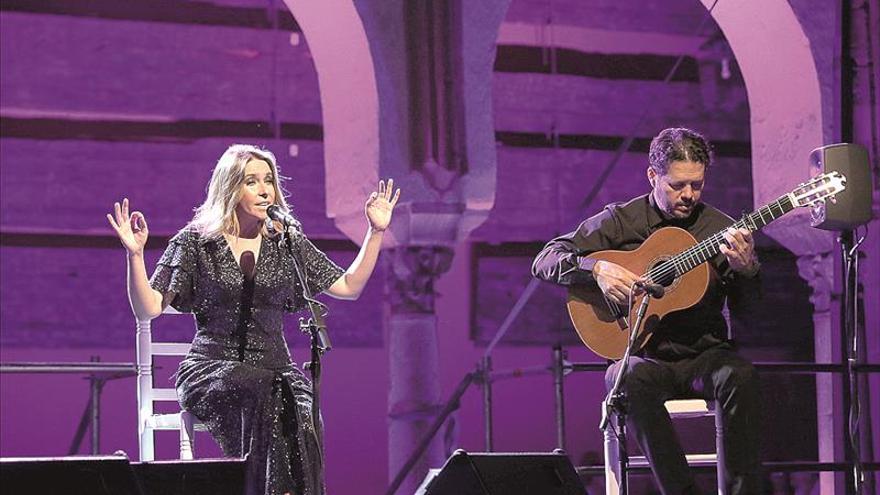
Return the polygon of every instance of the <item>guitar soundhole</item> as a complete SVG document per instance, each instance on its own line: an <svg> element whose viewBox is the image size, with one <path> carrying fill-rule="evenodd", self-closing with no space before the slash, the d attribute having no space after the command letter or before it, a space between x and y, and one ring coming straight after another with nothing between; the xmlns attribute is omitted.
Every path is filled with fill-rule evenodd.
<svg viewBox="0 0 880 495"><path fill-rule="evenodd" d="M670 256L663 256L651 261L649 265L648 272L653 282L661 285L667 289L667 292L673 290L677 286L680 279L676 275L676 269L669 263Z"/></svg>

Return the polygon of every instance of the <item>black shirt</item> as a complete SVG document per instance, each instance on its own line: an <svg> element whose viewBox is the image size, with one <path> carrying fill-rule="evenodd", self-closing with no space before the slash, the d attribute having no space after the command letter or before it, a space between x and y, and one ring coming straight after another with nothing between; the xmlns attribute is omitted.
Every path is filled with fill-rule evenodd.
<svg viewBox="0 0 880 495"><path fill-rule="evenodd" d="M655 205L651 193L634 198L628 202L608 205L600 213L583 221L575 231L551 240L533 261L532 272L535 277L561 285L596 284L591 272L594 261L583 257L594 252L604 250L634 250L658 229L671 226L683 228L700 241L732 225L735 221L717 209L704 203L698 204L687 219L666 218ZM721 253L708 261L711 273L709 286L702 300L692 307L666 315L660 322L644 350L646 356L672 361L693 356L709 348L728 344L728 327L722 312L726 296L732 316L747 310L760 296L760 281L758 276L747 277L731 270L725 257Z"/></svg>

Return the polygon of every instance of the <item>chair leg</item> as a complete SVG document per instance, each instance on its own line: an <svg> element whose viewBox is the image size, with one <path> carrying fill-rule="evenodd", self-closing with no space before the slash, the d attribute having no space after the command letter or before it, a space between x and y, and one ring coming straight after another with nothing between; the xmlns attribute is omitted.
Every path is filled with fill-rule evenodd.
<svg viewBox="0 0 880 495"><path fill-rule="evenodd" d="M615 414L608 423L603 433L604 437L605 482L605 491L606 495L619 495L620 491L620 479L621 474L620 465L620 447L616 433L617 419Z"/></svg>
<svg viewBox="0 0 880 495"><path fill-rule="evenodd" d="M144 426L139 435L139 458L140 462L150 462L154 460L154 434L153 430Z"/></svg>
<svg viewBox="0 0 880 495"><path fill-rule="evenodd" d="M194 435L194 418L191 413L185 411L181 411L180 416L180 460L193 460Z"/></svg>
<svg viewBox="0 0 880 495"><path fill-rule="evenodd" d="M714 416L715 422L715 432L716 454L717 486L719 495L727 495L727 486L725 472L724 437L723 413L716 403Z"/></svg>

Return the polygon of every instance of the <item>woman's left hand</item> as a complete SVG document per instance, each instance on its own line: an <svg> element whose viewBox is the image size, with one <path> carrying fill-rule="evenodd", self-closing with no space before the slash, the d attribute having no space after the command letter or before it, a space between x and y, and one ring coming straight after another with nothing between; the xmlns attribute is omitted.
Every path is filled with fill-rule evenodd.
<svg viewBox="0 0 880 495"><path fill-rule="evenodd" d="M387 229L392 217L393 210L400 196L400 188L393 192L393 179L388 179L387 186L384 180L380 180L378 186L378 191L372 193L368 199L365 206L365 212L372 230L381 232Z"/></svg>

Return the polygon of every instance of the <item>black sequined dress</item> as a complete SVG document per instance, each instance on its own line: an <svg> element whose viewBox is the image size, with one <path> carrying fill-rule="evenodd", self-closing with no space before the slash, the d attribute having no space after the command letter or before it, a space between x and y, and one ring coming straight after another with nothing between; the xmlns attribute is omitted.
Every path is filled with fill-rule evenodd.
<svg viewBox="0 0 880 495"><path fill-rule="evenodd" d="M278 240L263 237L253 273L244 275L224 237L209 239L185 228L172 238L150 281L152 287L171 298L171 306L180 311L194 313L197 327L191 351L179 365L176 385L181 405L204 422L227 456L247 456L247 493L274 495L289 492L298 495L323 495L324 491L321 425L314 425L311 418L312 389L310 381L292 361L283 334L283 315L305 308L301 288L293 269L293 258L286 245ZM301 235L293 240L295 258L305 266L312 294L321 293L343 274L343 270Z"/></svg>

